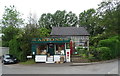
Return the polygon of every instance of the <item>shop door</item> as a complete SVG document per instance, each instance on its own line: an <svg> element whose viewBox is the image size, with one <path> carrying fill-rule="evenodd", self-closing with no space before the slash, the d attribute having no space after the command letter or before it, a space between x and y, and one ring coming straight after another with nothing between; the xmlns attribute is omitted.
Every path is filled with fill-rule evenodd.
<svg viewBox="0 0 120 76"><path fill-rule="evenodd" d="M50 53L50 55L54 55L54 44L48 44L48 53Z"/></svg>

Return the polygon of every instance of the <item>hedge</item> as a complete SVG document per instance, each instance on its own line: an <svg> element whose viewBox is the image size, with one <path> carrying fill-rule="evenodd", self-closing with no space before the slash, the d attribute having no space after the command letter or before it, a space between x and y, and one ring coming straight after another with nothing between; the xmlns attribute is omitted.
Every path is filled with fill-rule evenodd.
<svg viewBox="0 0 120 76"><path fill-rule="evenodd" d="M96 50L98 53L98 58L101 60L107 60L111 59L111 52L110 48L106 47L98 47L100 48L96 48Z"/></svg>
<svg viewBox="0 0 120 76"><path fill-rule="evenodd" d="M111 51L110 52L111 58L115 58L119 56L120 56L120 39L119 41L120 37L118 36L114 36L116 37L111 37L111 38L99 41L98 46L99 47L106 47L110 48Z"/></svg>

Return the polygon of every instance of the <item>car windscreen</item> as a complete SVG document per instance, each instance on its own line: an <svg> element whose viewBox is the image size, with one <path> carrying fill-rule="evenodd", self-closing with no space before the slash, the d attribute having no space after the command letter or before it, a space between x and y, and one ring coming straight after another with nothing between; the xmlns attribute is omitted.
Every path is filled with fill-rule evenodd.
<svg viewBox="0 0 120 76"><path fill-rule="evenodd" d="M9 58L13 58L13 56L11 55L5 55L4 57L8 59Z"/></svg>

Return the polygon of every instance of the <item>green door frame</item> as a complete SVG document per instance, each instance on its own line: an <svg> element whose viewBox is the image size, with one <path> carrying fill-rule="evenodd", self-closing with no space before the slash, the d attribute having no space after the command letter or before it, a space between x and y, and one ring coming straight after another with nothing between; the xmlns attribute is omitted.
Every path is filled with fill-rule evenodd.
<svg viewBox="0 0 120 76"><path fill-rule="evenodd" d="M56 44L50 44L52 43L48 44L48 53L50 53L50 55L54 55L55 54L54 49L54 45Z"/></svg>

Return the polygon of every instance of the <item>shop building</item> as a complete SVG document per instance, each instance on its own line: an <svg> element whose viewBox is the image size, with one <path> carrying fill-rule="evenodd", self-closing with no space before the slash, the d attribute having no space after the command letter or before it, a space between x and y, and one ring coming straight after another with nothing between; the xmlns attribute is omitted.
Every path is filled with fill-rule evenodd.
<svg viewBox="0 0 120 76"><path fill-rule="evenodd" d="M57 62L70 62L70 55L72 54L73 50L73 48L79 46L81 46L88 49L89 47L89 34L86 30L85 28L81 27L53 27L50 35L52 36L48 38L33 38L32 41L32 52L35 57L35 61L38 62L54 63ZM74 45L73 47L73 42L74 44Z"/></svg>
<svg viewBox="0 0 120 76"><path fill-rule="evenodd" d="M68 38L56 38L50 37L52 38L33 38L32 41L32 52L34 56L35 54L35 61L38 62L42 62L51 63L60 62L62 59L62 62L70 62L70 46L69 42L70 44L70 39Z"/></svg>

